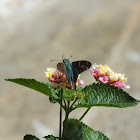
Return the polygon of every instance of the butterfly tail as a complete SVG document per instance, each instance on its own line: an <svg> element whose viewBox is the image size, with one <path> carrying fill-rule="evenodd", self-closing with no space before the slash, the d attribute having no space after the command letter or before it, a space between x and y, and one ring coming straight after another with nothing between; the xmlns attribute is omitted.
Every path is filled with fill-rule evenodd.
<svg viewBox="0 0 140 140"><path fill-rule="evenodd" d="M75 90L76 90L76 81L75 83L74 79L71 78L71 80L68 80L69 85L74 88L72 89Z"/></svg>

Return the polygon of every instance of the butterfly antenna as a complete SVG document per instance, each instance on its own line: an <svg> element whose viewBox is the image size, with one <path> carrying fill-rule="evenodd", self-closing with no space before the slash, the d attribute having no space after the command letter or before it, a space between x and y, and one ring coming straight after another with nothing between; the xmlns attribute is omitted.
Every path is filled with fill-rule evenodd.
<svg viewBox="0 0 140 140"><path fill-rule="evenodd" d="M62 60L66 59L65 58L63 54L62 56Z"/></svg>
<svg viewBox="0 0 140 140"><path fill-rule="evenodd" d="M62 60L66 59L65 58L63 54L62 56ZM70 58L68 58L69 60L72 56L71 54Z"/></svg>
<svg viewBox="0 0 140 140"><path fill-rule="evenodd" d="M72 58L72 55L71 55L69 59Z"/></svg>
<svg viewBox="0 0 140 140"><path fill-rule="evenodd" d="M50 60L50 62L55 61L62 61L60 60Z"/></svg>

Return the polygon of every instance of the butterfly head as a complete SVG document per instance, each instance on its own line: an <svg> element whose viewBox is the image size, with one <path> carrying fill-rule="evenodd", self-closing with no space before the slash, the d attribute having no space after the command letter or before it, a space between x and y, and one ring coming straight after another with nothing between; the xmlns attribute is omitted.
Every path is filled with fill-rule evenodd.
<svg viewBox="0 0 140 140"><path fill-rule="evenodd" d="M72 57L72 54L70 58L66 59L65 58L63 54L62 59L64 64L71 61L68 60Z"/></svg>
<svg viewBox="0 0 140 140"><path fill-rule="evenodd" d="M70 62L69 59L63 59L63 63L66 64L68 62Z"/></svg>

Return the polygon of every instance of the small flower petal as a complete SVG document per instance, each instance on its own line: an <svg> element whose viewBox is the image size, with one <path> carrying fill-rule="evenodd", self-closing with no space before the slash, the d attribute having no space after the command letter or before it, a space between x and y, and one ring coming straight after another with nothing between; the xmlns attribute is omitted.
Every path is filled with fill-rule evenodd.
<svg viewBox="0 0 140 140"><path fill-rule="evenodd" d="M107 83L109 81L109 77L107 76L103 76L98 79L98 80L102 82L103 83Z"/></svg>
<svg viewBox="0 0 140 140"><path fill-rule="evenodd" d="M130 86L129 85L125 85L126 90L127 89L130 89Z"/></svg>
<svg viewBox="0 0 140 140"><path fill-rule="evenodd" d="M46 76L47 77L51 77L52 73L48 72L45 72Z"/></svg>
<svg viewBox="0 0 140 140"><path fill-rule="evenodd" d="M115 87L117 87L121 89L124 88L124 84L119 81L118 81L115 83Z"/></svg>
<svg viewBox="0 0 140 140"><path fill-rule="evenodd" d="M89 71L89 73L94 73L94 69L92 68L90 68Z"/></svg>
<svg viewBox="0 0 140 140"><path fill-rule="evenodd" d="M51 77L53 75L51 74L55 74L53 73L57 70L53 68L47 68L47 72L45 72L46 76L47 77Z"/></svg>
<svg viewBox="0 0 140 140"><path fill-rule="evenodd" d="M79 84L83 85L85 83L83 82L85 81L81 80L80 79Z"/></svg>

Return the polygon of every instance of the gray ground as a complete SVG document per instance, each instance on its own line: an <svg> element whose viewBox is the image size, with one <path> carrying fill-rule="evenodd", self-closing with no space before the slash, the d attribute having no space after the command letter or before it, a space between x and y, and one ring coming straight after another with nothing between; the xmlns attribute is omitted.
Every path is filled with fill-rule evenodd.
<svg viewBox="0 0 140 140"><path fill-rule="evenodd" d="M127 92L132 96L140 100L140 94L139 96L140 86L139 82L140 74L140 8L140 0L129 0L125 1L119 0L79 0L73 0L69 1L63 0L53 0L40 3L31 10L19 10L11 16L5 19L0 19L0 87L1 91L0 96L0 140L22 140L24 135L28 133L34 134L39 137L41 137L50 133L58 135L59 113L59 108L58 104L50 104L47 97L37 92L9 82L4 81L5 78L14 78L19 77L34 78L40 81L48 81L45 77L45 72L47 67L56 67L57 62L50 62L51 59L61 59L63 54L67 58L72 55L71 61L83 59L99 64L107 64L116 72L125 73L128 78L128 83L131 87ZM122 109L116 108L93 107L83 120L84 122L95 130L98 130L104 133L112 140L140 140L140 104L133 108L126 108ZM95 82L92 76L87 72L82 73L81 78L85 81L85 85ZM85 109L79 109L73 113L71 117L79 118L81 116Z"/></svg>

